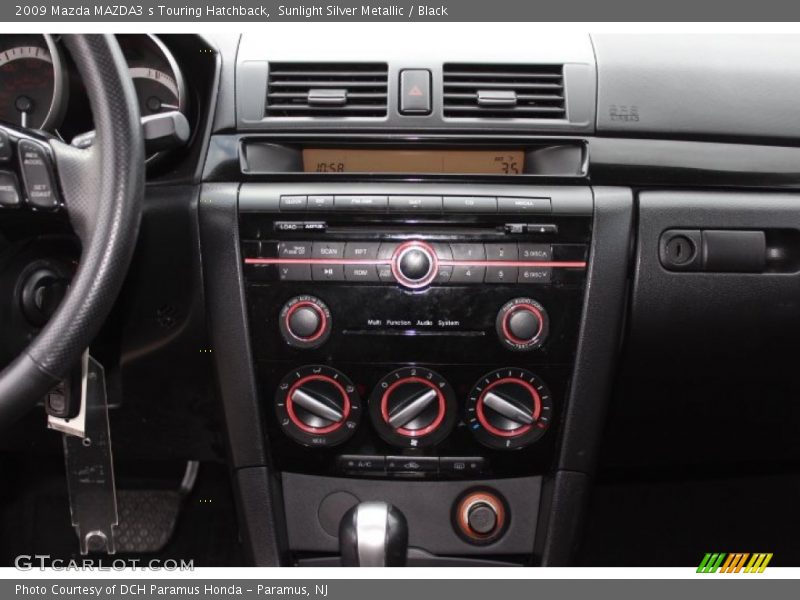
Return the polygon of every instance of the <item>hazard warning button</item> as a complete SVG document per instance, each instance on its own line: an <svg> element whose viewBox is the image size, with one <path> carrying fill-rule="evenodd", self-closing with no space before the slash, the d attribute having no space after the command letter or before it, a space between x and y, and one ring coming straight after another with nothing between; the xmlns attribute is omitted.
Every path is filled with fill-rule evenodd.
<svg viewBox="0 0 800 600"><path fill-rule="evenodd" d="M407 69L400 72L400 110L401 114L415 115L426 114L430 114L431 110L431 71L422 69Z"/></svg>

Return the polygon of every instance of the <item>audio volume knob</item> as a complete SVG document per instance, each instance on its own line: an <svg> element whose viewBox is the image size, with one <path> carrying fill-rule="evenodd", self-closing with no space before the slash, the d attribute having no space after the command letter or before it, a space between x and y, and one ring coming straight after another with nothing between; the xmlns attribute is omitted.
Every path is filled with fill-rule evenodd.
<svg viewBox="0 0 800 600"><path fill-rule="evenodd" d="M275 399L275 406L279 424L283 431L297 442L307 446L331 446L343 443L354 434L360 420L361 406L360 398L353 383L342 373L330 367L313 365L300 368L286 375L279 384Z"/></svg>
<svg viewBox="0 0 800 600"><path fill-rule="evenodd" d="M412 448L427 446L438 443L448 435L454 425L457 416L455 396L451 387L443 377L435 372L421 367L406 367L394 371L383 378L375 388L370 398L370 413L374 426L383 439L394 445Z"/></svg>
<svg viewBox="0 0 800 600"><path fill-rule="evenodd" d="M419 241L410 241L400 244L394 251L391 264L392 272L396 280L404 286L413 289L417 289L427 286L436 278L438 271L438 259L435 251L429 244Z"/></svg>
<svg viewBox="0 0 800 600"><path fill-rule="evenodd" d="M497 493L487 489L480 490L472 490L463 495L454 507L453 520L456 530L467 542L478 545L485 545L493 542L500 538L508 527L508 510L504 501Z"/></svg>
<svg viewBox="0 0 800 600"><path fill-rule="evenodd" d="M330 335L332 322L331 313L326 304L321 300L313 296L303 295L292 298L282 307L279 317L279 327L284 340L291 346L303 349L310 349L318 347L325 343Z"/></svg>
<svg viewBox="0 0 800 600"><path fill-rule="evenodd" d="M516 449L529 445L542 437L549 427L552 419L553 404L551 394L543 382L535 375L529 371L515 368L499 369L484 376L473 388L467 400L467 424L479 442L491 448L500 449Z"/></svg>
<svg viewBox="0 0 800 600"><path fill-rule="evenodd" d="M526 351L536 349L544 343L549 331L549 320L543 305L530 298L515 298L502 306L496 318L496 330L501 343L506 347L515 351Z"/></svg>

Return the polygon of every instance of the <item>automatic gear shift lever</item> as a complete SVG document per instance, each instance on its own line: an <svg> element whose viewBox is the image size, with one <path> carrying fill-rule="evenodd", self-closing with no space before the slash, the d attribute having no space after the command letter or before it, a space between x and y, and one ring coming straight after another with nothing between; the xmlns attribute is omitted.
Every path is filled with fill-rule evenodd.
<svg viewBox="0 0 800 600"><path fill-rule="evenodd" d="M405 566L408 543L408 527L404 515L395 507L385 502L375 501L371 502L362 502L349 510L342 519L339 530L339 540L342 565L366 567Z"/></svg>

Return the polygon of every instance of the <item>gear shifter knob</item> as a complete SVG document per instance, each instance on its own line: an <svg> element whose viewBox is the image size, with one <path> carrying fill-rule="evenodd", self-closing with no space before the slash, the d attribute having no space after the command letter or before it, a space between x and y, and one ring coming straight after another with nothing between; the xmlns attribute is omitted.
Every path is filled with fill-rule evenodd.
<svg viewBox="0 0 800 600"><path fill-rule="evenodd" d="M404 515L395 507L385 502L374 501L370 502L362 502L349 510L342 519L339 530L339 540L342 565L366 567L405 566L408 546L408 527Z"/></svg>

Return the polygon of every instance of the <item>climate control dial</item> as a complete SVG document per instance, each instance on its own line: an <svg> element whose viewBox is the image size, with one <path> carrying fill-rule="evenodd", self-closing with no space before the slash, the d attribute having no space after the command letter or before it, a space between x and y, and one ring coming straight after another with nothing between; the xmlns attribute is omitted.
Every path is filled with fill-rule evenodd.
<svg viewBox="0 0 800 600"><path fill-rule="evenodd" d="M392 372L379 381L370 398L370 414L374 425L381 437L391 444L403 447L413 448L433 445L441 441L448 435L455 423L457 415L455 395L449 383L440 375L432 370L421 367L405 367Z"/></svg>
<svg viewBox="0 0 800 600"><path fill-rule="evenodd" d="M549 331L549 319L543 306L532 298L521 297L512 299L502 306L496 318L496 331L501 342L506 348L516 351L526 351L536 349L544 343Z"/></svg>
<svg viewBox="0 0 800 600"><path fill-rule="evenodd" d="M552 422L553 402L550 392L539 377L527 370L516 368L503 368L488 374L475 384L467 400L466 413L467 424L479 442L493 449L517 449L532 444L544 435Z"/></svg>
<svg viewBox="0 0 800 600"><path fill-rule="evenodd" d="M360 421L361 409L361 401L354 385L344 374L330 367L313 365L299 368L286 375L279 383L275 398L275 408L279 425L287 435L302 445L319 447L332 446L343 443L354 434Z"/></svg>

